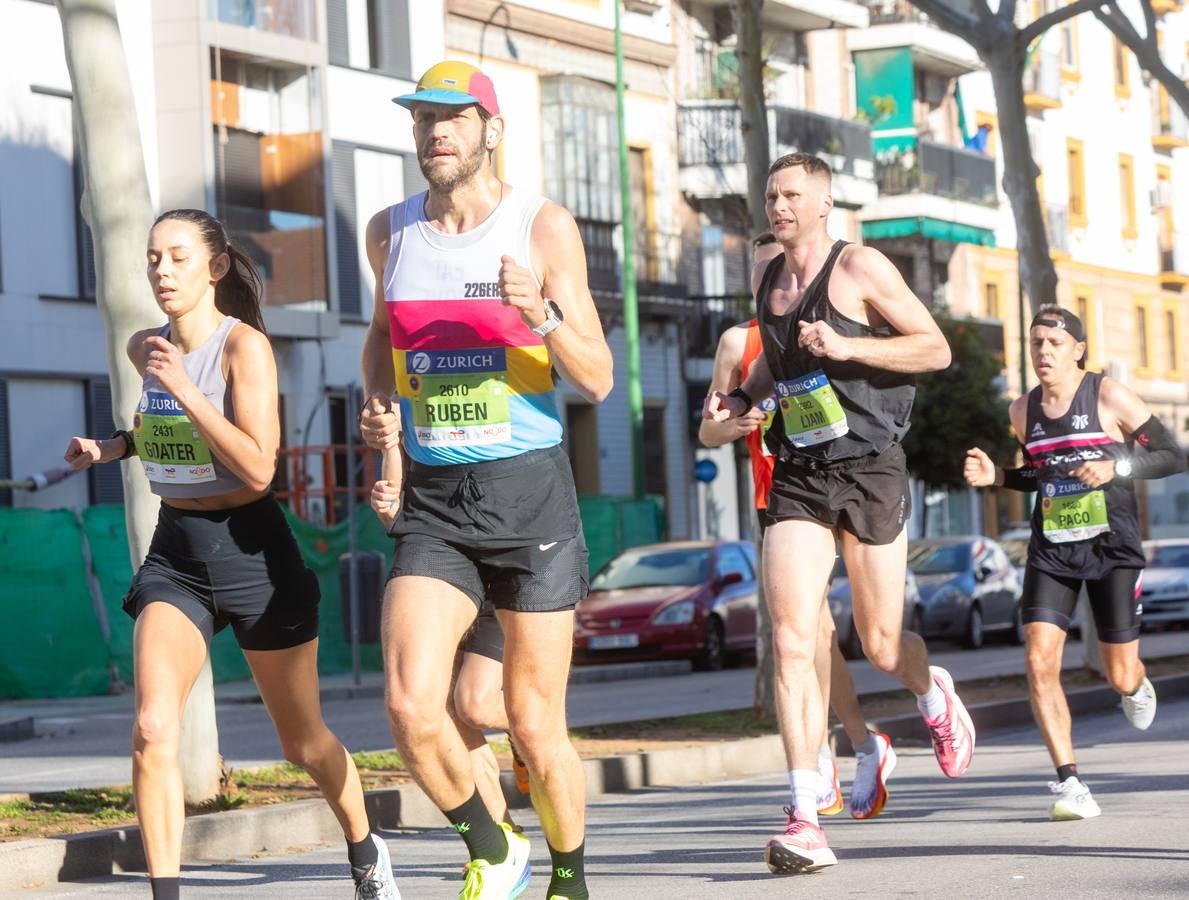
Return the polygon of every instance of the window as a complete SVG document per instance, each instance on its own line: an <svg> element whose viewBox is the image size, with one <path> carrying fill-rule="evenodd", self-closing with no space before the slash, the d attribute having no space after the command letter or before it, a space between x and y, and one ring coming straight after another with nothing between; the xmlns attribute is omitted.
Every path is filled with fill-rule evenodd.
<svg viewBox="0 0 1189 900"><path fill-rule="evenodd" d="M1071 17L1060 24L1061 44L1060 52L1062 76L1066 81L1075 81L1080 80L1078 34L1076 17Z"/></svg>
<svg viewBox="0 0 1189 900"><path fill-rule="evenodd" d="M1112 39L1115 93L1117 98L1126 99L1131 96L1130 83L1129 58L1127 48L1114 36Z"/></svg>
<svg viewBox="0 0 1189 900"><path fill-rule="evenodd" d="M754 577L751 566L740 546L727 545L720 548L715 565L715 578L720 579L731 573L740 573L746 581Z"/></svg>
<svg viewBox="0 0 1189 900"><path fill-rule="evenodd" d="M985 281L983 288L983 313L984 318L1001 319L1000 294L1000 285L998 281Z"/></svg>
<svg viewBox="0 0 1189 900"><path fill-rule="evenodd" d="M566 423L564 441L574 476L576 493L594 495L600 493L600 464L598 434L598 408L588 403L573 402L565 405Z"/></svg>
<svg viewBox="0 0 1189 900"><path fill-rule="evenodd" d="M319 70L305 66L250 58L219 49L212 49L212 107L217 211L231 237L259 268L264 284L264 303L321 312L327 309L324 179Z"/></svg>
<svg viewBox="0 0 1189 900"><path fill-rule="evenodd" d="M314 0L208 0L208 17L212 20L227 24L313 41L318 39Z"/></svg>
<svg viewBox="0 0 1189 900"><path fill-rule="evenodd" d="M1134 241L1137 236L1136 208L1133 158L1127 154L1120 154L1118 164L1120 187L1122 233L1125 240Z"/></svg>
<svg viewBox="0 0 1189 900"><path fill-rule="evenodd" d="M1136 343L1138 369L1145 370L1150 374L1151 364L1148 310L1146 304L1138 300L1135 309Z"/></svg>
<svg viewBox="0 0 1189 900"><path fill-rule="evenodd" d="M1176 303L1166 304L1164 311L1164 334L1166 342L1167 364L1167 372L1168 376L1179 380L1181 376L1181 357L1179 345L1179 336Z"/></svg>
<svg viewBox="0 0 1189 900"><path fill-rule="evenodd" d="M1087 209L1085 189L1084 166L1084 150L1082 141L1073 139L1067 139L1067 167L1069 187L1069 199L1068 203L1070 226L1083 229L1087 223Z"/></svg>
<svg viewBox="0 0 1189 900"><path fill-rule="evenodd" d="M723 296L726 292L726 274L724 248L724 233L721 224L702 224L701 233L702 282L702 293L707 296Z"/></svg>
<svg viewBox="0 0 1189 900"><path fill-rule="evenodd" d="M327 0L327 22L330 64L374 71L412 80L409 10L410 0ZM487 46L491 47L499 37L492 26Z"/></svg>
<svg viewBox="0 0 1189 900"><path fill-rule="evenodd" d="M87 433L99 437L105 437L115 432L110 381L106 378L88 380L85 384L87 420ZM96 504L123 504L124 500L121 467L112 465L91 466L87 471L89 486L90 502Z"/></svg>
<svg viewBox="0 0 1189 900"><path fill-rule="evenodd" d="M663 498L667 497L665 421L665 406L646 404L643 410L643 430L645 481L645 493Z"/></svg>
<svg viewBox="0 0 1189 900"><path fill-rule="evenodd" d="M1171 170L1170 166L1161 164L1156 167L1156 187L1155 202L1157 227L1158 231L1157 238L1158 250L1160 254L1160 272L1173 272L1175 267L1173 250L1175 230Z"/></svg>

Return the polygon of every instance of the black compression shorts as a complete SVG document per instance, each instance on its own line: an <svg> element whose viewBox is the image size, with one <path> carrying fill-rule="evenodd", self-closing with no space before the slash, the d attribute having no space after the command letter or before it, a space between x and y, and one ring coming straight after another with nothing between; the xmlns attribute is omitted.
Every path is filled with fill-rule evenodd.
<svg viewBox="0 0 1189 900"><path fill-rule="evenodd" d="M1028 565L1026 569L1021 603L1023 623L1046 622L1068 630L1081 589L1084 584L1100 641L1107 643L1128 643L1137 639L1140 633L1142 568L1114 568L1095 580L1052 575Z"/></svg>

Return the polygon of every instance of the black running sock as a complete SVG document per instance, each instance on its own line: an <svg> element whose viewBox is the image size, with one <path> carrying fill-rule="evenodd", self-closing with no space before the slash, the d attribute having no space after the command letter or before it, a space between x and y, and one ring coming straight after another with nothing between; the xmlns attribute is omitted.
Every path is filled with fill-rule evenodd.
<svg viewBox="0 0 1189 900"><path fill-rule="evenodd" d="M363 840L356 842L347 841L347 849L349 861L354 875L358 878L365 877L371 869L375 866L379 859L379 849L370 832Z"/></svg>
<svg viewBox="0 0 1189 900"><path fill-rule="evenodd" d="M551 879L545 896L555 896L577 900L588 900L589 894L585 881L584 870L584 843L570 851L562 852L549 847L552 865Z"/></svg>
<svg viewBox="0 0 1189 900"><path fill-rule="evenodd" d="M179 900L180 896L180 881L179 877L151 877L150 880L153 900Z"/></svg>
<svg viewBox="0 0 1189 900"><path fill-rule="evenodd" d="M508 844L506 835L493 818L483 802L477 788L471 798L461 806L453 810L444 811L445 815L464 840L472 859L483 859L494 864L502 863L507 858Z"/></svg>
<svg viewBox="0 0 1189 900"><path fill-rule="evenodd" d="M1077 777L1078 773L1076 764L1070 764L1056 767L1057 779L1058 783L1062 783L1070 777Z"/></svg>

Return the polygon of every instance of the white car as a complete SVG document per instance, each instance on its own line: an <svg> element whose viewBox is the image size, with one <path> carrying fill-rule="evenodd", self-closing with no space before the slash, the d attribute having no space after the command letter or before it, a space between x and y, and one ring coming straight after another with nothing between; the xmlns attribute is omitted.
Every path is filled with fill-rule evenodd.
<svg viewBox="0 0 1189 900"><path fill-rule="evenodd" d="M1144 548L1148 562L1144 574L1141 594L1142 612L1142 623L1145 629L1156 624L1171 622L1189 621L1189 539L1162 539L1145 541Z"/></svg>

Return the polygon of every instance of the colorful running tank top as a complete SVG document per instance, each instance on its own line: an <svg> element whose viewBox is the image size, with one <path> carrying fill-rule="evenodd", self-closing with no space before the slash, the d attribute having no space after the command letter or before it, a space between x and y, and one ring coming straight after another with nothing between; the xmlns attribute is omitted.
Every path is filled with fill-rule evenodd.
<svg viewBox="0 0 1189 900"><path fill-rule="evenodd" d="M475 229L454 236L433 229L425 217L425 192L390 207L390 252L384 276L384 294L389 318L396 386L401 408L405 449L415 462L430 465L469 464L505 458L560 444L562 436L549 355L543 341L525 325L517 309L500 301L498 281L502 255L512 256L520 266L531 267L530 238L533 222L545 199L527 192L511 188L491 215Z"/></svg>
<svg viewBox="0 0 1189 900"><path fill-rule="evenodd" d="M775 458L765 443L765 438L774 420L777 407L776 395L771 395L757 403L766 415L761 426L746 435L745 440L751 464L756 509L765 509L772 482ZM763 349L757 320L752 319L748 324L741 364L741 383L746 381L752 365Z"/></svg>
<svg viewBox="0 0 1189 900"><path fill-rule="evenodd" d="M177 401L153 375L143 376L142 393L133 421L133 440L153 493L165 498L198 499L229 493L245 486L243 481L223 465ZM182 357L183 368L203 395L234 424L235 414L232 393L223 374L222 359L227 339L240 320L227 315L204 343ZM156 333L169 340L169 324Z"/></svg>
<svg viewBox="0 0 1189 900"><path fill-rule="evenodd" d="M1119 458L1127 453L1127 447L1103 432L1097 411L1102 374L1086 372L1067 411L1060 417L1050 418L1043 413L1041 387L1034 388L1028 396L1025 444L1029 465L1037 471L1037 497L1032 517L1029 564L1049 574L1094 579L1117 567L1144 568L1145 562L1139 528L1136 496L1130 480L1115 480L1098 489L1090 489L1070 474L1084 462Z"/></svg>

